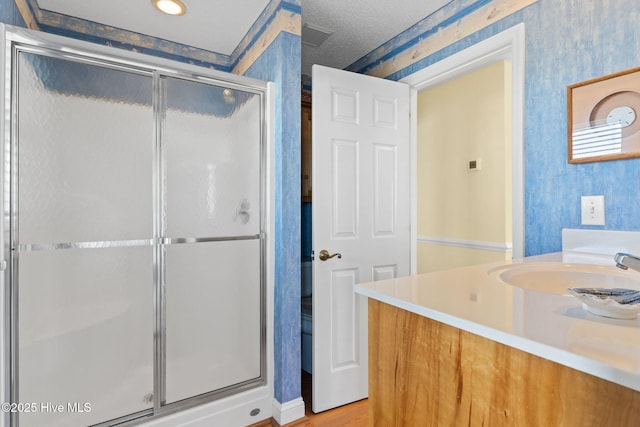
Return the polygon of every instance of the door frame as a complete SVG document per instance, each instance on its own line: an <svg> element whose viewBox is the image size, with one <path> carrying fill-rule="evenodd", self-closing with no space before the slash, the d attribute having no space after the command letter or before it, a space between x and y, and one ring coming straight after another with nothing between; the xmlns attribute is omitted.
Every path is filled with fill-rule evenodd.
<svg viewBox="0 0 640 427"><path fill-rule="evenodd" d="M524 201L524 97L525 69L525 24L521 23L463 50L400 80L410 85L411 91L411 215L411 275L417 274L417 105L417 97L420 92L502 60L509 61L512 65L512 212L512 258L521 258L525 256L524 241L525 234Z"/></svg>

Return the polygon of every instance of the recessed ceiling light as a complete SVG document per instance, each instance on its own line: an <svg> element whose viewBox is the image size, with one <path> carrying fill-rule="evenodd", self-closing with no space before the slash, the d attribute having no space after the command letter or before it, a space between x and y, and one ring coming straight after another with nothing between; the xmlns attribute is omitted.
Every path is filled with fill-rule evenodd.
<svg viewBox="0 0 640 427"><path fill-rule="evenodd" d="M186 13L186 6L179 0L151 0L152 4L159 10L164 13L177 16L178 15L182 15Z"/></svg>

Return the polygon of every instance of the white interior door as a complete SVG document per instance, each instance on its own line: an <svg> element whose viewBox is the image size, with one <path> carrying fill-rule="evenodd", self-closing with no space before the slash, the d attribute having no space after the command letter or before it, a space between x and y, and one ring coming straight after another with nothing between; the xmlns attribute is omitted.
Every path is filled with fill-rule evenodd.
<svg viewBox="0 0 640 427"><path fill-rule="evenodd" d="M315 65L313 69L313 117L312 121L313 161L313 245L315 254L313 280L313 412L319 412L368 397L367 313L367 300L353 293L353 284L410 275L410 87L405 84ZM334 256L323 261L320 253L324 250Z"/></svg>

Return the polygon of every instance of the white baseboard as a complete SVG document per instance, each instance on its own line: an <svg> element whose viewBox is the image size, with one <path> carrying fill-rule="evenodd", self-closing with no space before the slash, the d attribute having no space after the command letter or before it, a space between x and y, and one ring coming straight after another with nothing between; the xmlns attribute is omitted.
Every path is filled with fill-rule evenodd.
<svg viewBox="0 0 640 427"><path fill-rule="evenodd" d="M305 415L305 405L302 397L295 399L281 404L281 403L274 399L273 401L272 416L280 425L283 425L294 421L304 417Z"/></svg>

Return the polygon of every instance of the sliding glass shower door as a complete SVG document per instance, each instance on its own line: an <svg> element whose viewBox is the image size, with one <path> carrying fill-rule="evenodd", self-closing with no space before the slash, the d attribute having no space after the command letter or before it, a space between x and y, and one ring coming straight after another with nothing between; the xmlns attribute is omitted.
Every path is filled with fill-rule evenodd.
<svg viewBox="0 0 640 427"><path fill-rule="evenodd" d="M17 112L12 166L13 278L18 303L17 356L19 402L34 402L37 409L19 414L20 426L55 426L88 425L151 408L154 403L144 398L153 391L153 190L152 171L153 135L152 76L96 66L24 51L16 51L14 101ZM111 84L132 88L132 92L113 93Z"/></svg>
<svg viewBox="0 0 640 427"><path fill-rule="evenodd" d="M166 185L163 200L166 214L163 218L162 231L166 261L166 401L170 403L212 390L223 389L229 385L247 382L259 377L261 369L261 237L261 150L260 143L261 115L260 99L258 95L220 86L168 77L162 79L165 95L165 113L163 131Z"/></svg>
<svg viewBox="0 0 640 427"><path fill-rule="evenodd" d="M32 402L38 406L13 416L13 422L22 426L82 426L162 414L173 406L197 403L263 384L265 376L265 338L263 186L263 97L261 91L190 75L167 74L158 70L16 44L13 49L12 136L5 148L8 183L5 203L10 253L12 402Z"/></svg>

